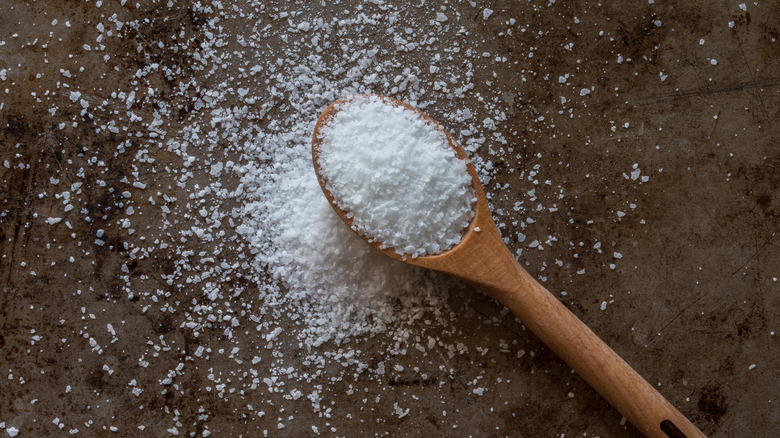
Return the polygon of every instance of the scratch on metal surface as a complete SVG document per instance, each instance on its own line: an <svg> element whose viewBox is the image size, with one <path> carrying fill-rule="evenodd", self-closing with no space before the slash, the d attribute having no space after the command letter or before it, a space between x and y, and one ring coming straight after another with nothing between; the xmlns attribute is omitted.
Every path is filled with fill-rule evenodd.
<svg viewBox="0 0 780 438"><path fill-rule="evenodd" d="M755 259L758 254L775 238L776 232L773 232L771 236L754 252L748 260L743 263L741 266L731 273L731 277L735 275L747 266L751 261Z"/></svg>
<svg viewBox="0 0 780 438"><path fill-rule="evenodd" d="M676 100L695 97L741 91L757 88L771 88L780 86L780 77L759 81L752 80L723 87L711 88L708 87L704 88L663 95L656 95L639 99L636 101L639 106L643 106L666 100ZM765 112L767 108L763 108Z"/></svg>
<svg viewBox="0 0 780 438"><path fill-rule="evenodd" d="M686 312L694 305L710 294L710 292L706 292L687 305L682 309L672 318L658 330L655 332L661 333L667 328L676 320L682 315ZM645 344L648 346L656 339L659 337L657 336L652 336L650 340Z"/></svg>
<svg viewBox="0 0 780 438"><path fill-rule="evenodd" d="M751 78L751 82L755 82L755 76L752 68L749 63L744 51L742 42L742 38L737 38L739 49L748 72ZM759 87L756 93L757 94L759 103L763 111L764 116L768 116L768 112L763 98L761 92L761 88Z"/></svg>

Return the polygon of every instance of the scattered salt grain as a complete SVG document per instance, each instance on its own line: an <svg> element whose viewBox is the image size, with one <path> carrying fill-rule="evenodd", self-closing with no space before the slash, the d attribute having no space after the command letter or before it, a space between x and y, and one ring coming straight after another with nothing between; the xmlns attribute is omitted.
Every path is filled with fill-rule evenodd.
<svg viewBox="0 0 780 438"><path fill-rule="evenodd" d="M332 407L333 391L320 385L348 377L336 364L380 377L386 374L385 363L365 363L374 350L392 349L402 354L387 365L391 373L419 371L404 361L405 350L426 352L412 340L430 324L444 326L453 316L446 298L452 284L446 278L395 262L375 251L343 225L323 197L310 166L310 143L313 121L326 104L341 95L376 91L421 104L434 102L444 111L440 116L460 129L458 137L470 152L480 148L503 153L498 128L504 118L503 101L511 106L519 96L497 99L474 89L474 69L469 58L483 52L483 45L471 39L468 32L445 38L424 32L411 22L405 30L394 25L393 38L353 39L348 34L381 35L405 10L386 3L358 21L342 20L332 21L299 11L278 12L279 22L248 31L269 12L250 13L244 36L238 19L216 2L209 2L209 12L217 23L198 44L193 45L187 25L178 38L152 41L138 47L139 54L151 47L164 56L155 56L161 69L174 65L171 49L199 61L197 67L223 71L229 76L218 86L210 89L207 80L168 94L146 79L146 68L132 76L131 91L114 93L113 102L103 90L120 84L95 83L96 87L74 91L63 83L58 118L66 108L84 112L77 122L64 120L57 125L61 131L90 124L99 132L104 129L92 113L104 105L139 113L109 117L108 131L139 137L126 144L121 141L94 152L99 163L112 153L126 154L126 148L139 153L133 163L134 175L112 181L96 180L99 187L108 187L115 198L112 212L126 212L139 220L120 218L104 222L96 221L94 209L81 211L90 231L97 228L95 244L117 249L118 241L130 258L149 263L163 253L170 258L173 273L165 278L171 291L145 291L144 277L131 274L133 264L123 262L121 270L129 298L141 299L136 310L142 314L170 311L181 331L191 331L195 338L201 335L190 360L196 365L168 371L180 377L151 374L126 388L137 398L161 392L171 395L194 374L209 369L210 377L197 390L211 391L224 401L272 399L271 393L287 394L299 403L311 403L317 416L329 418L343 414L343 404ZM148 334L149 351L133 358L141 371L164 371L159 365L179 356L179 348L167 346L163 336ZM189 100L190 95L204 96L187 106L191 112L173 129L150 132L148 144L144 144L146 128L174 117L167 108L182 96ZM125 323L109 319L115 315L108 306L103 314L84 313L84 332L105 328L114 339ZM438 23L436 31L459 27L465 17L453 8L430 14ZM175 160L156 169L143 166L156 147L181 155L182 166ZM65 217L51 225L52 229L73 228L68 222L80 208L78 196L74 196L75 211L41 213L41 221L52 215ZM113 26L96 23L100 32L113 30L117 39L125 29L135 37L140 22L124 24L113 17ZM130 230L144 223L138 215L157 212L163 214L162 229ZM417 56L402 55L409 51L429 52L437 57L429 69L406 64ZM434 337L421 336L430 354L433 349L452 347L452 333ZM321 57L329 36L338 38L338 46L350 56ZM84 61L116 58L120 53L96 51L98 46L90 41ZM524 229L535 222L529 217L520 224L538 248L549 245L535 229ZM64 65L57 76L62 82L85 72L83 67ZM90 336L85 338L96 356L115 348ZM263 86L246 88L238 62ZM315 384L304 392L280 387L296 380ZM247 344L235 328L240 324L241 332L262 341L270 340L271 346ZM168 428L170 433L185 434L176 408L169 413L177 427ZM234 363L223 359L234 355L242 377L225 379ZM2 163L5 168L30 169L30 165L9 159ZM286 415L277 422L289 430L302 427ZM143 120L144 138L135 125L152 110L161 112L151 120ZM274 414L286 409L268 406L268 427L277 424ZM127 372L127 368L112 369L109 361L103 368L107 376ZM260 1L241 2L241 9L265 8ZM148 188L139 178L169 195L139 192ZM420 414L395 405L397 417ZM211 434L205 419L197 426L205 437ZM494 12L489 9L474 10L487 21ZM467 110L465 98L485 103ZM493 166L486 164L480 177L489 179ZM452 103L464 107L455 114L445 112ZM577 105L576 97L561 98L561 104ZM266 40L279 42L278 52L266 52L277 44L264 45ZM311 46L294 39L304 31ZM160 429L149 426L151 435L160 435L169 425ZM475 120L484 120L489 115L492 122L481 128ZM187 200L173 198L176 185ZM92 288L75 292L83 297L92 295ZM201 336L219 328L220 337ZM12 426L5 431L11 437L20 432ZM6 68L0 69L0 80L11 74ZM503 195L504 188L490 188L494 195ZM65 393L80 391L76 385L66 387ZM456 351L465 355L467 348L459 343ZM551 115L537 119L539 123L552 121ZM250 107L235 106L234 97ZM241 162L234 166L229 160L241 156ZM561 84L573 84L566 73ZM545 60L544 51L535 50L540 60ZM263 99L258 98L256 88L264 89ZM234 247L239 259L227 256ZM84 426L98 428L91 418ZM195 15L204 9L197 5L192 8ZM206 410L201 417L208 418L215 413ZM525 234L517 232L519 242L525 241ZM55 31L72 25L64 21ZM449 58L450 63L438 59L439 54ZM523 357L527 352L518 350L515 357ZM538 194L540 203L550 194ZM310 426L315 433L320 433L317 425ZM299 357L296 347L307 353ZM237 43L246 48L235 52ZM491 391L491 385L476 391ZM380 346L363 347L376 341ZM266 413L255 411L258 419ZM83 258L67 258L72 263ZM235 286L246 282L252 287ZM618 65L625 60L618 54ZM107 156L98 154L112 149ZM586 87L583 96L592 92Z"/></svg>

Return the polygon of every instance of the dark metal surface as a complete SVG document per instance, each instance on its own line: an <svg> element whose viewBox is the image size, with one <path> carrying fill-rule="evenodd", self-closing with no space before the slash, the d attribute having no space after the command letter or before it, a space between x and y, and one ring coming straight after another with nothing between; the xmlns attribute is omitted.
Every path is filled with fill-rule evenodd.
<svg viewBox="0 0 780 438"><path fill-rule="evenodd" d="M178 270L182 255L140 237L180 233L185 225L161 213L159 202L184 212L189 193L165 167L182 169L182 158L164 148L148 148L159 131L174 137L185 121L200 115L192 103L201 97L197 87L184 90L179 85L193 81L215 87L233 66L212 74L185 50L171 51L173 37L184 33L188 45L199 46L217 13L195 12L191 7L129 2L27 2L6 0L0 13L0 166L0 423L20 429L20 436L51 436L78 428L80 435L136 436L140 424L152 436L203 434L205 424L217 435L305 436L314 424L322 434L344 436L546 436L633 437L637 432L497 304L469 290L454 291L449 304L459 315L451 327L421 328L419 333L466 347L468 354L434 355L411 349L400 359L419 368L379 376L329 369L344 379L317 389L332 403L315 411L308 400L291 400L265 389L216 395L218 382L237 388L246 368L227 356L235 344L246 355L272 360L263 340L250 331L226 340L220 327L195 338L185 326L184 304L203 299L202 287L170 287L165 278ZM484 146L478 154L494 166L494 181L486 188L511 249L544 284L710 437L775 437L780 423L777 332L780 312L780 127L780 4L773 2L748 3L745 12L736 3L684 2L581 2L483 2L427 5L405 9L406 26L426 27L435 5L463 16L463 27L491 58L474 57L474 88L464 102L481 120L491 115L484 104L498 97L510 110L497 128L514 151L498 156ZM97 43L95 27L116 13L123 22L139 19L137 30ZM233 307L251 312L253 282L247 277L233 278L233 288L246 290ZM514 205L521 199L528 210L545 205L524 228L510 220ZM380 340L352 344L375 362L385 359ZM148 88L171 103L165 111L149 104ZM154 63L175 71L175 79L155 69L142 78L137 72ZM327 18L357 4L353 1L317 12ZM135 91L135 104L110 97L116 90ZM213 348L209 362L192 358L199 345ZM242 250L235 244L219 256L237 261ZM137 210L130 227L121 225L129 205ZM282 348L295 367L297 343ZM446 109L434 104L425 111L443 119ZM316 383L289 383L308 395ZM248 25L237 19L218 23L230 29ZM150 127L155 112L162 113L163 126ZM394 415L395 402L411 411L405 416ZM510 17L518 21L512 36L505 34ZM476 381L487 390L482 397L473 392ZM287 26L287 21L265 19L273 26ZM195 253L209 246L192 241ZM143 121L128 120L129 108ZM131 185L142 176L146 188ZM161 384L173 372L174 385ZM484 6L495 12L483 20ZM528 246L533 239L546 249Z"/></svg>

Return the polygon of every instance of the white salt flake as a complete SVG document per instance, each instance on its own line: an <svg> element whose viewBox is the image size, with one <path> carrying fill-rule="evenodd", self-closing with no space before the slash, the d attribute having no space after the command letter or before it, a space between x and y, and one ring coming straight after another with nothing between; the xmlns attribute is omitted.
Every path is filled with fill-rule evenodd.
<svg viewBox="0 0 780 438"><path fill-rule="evenodd" d="M352 98L341 106L329 123L323 127L319 158L322 176L340 208L351 216L355 230L402 254L409 254L414 257L440 253L458 244L464 231L473 217L474 190L465 163L457 157L444 132L439 128L431 125L412 111L373 96Z"/></svg>

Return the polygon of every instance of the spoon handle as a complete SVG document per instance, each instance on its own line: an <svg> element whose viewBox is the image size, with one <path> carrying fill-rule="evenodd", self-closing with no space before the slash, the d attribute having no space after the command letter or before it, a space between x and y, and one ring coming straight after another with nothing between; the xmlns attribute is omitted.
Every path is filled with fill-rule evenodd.
<svg viewBox="0 0 780 438"><path fill-rule="evenodd" d="M507 250L505 266L494 274L502 280L481 284L467 278L474 286L493 297L510 309L522 322L648 438L706 438L704 434L673 406L556 298L525 271Z"/></svg>

